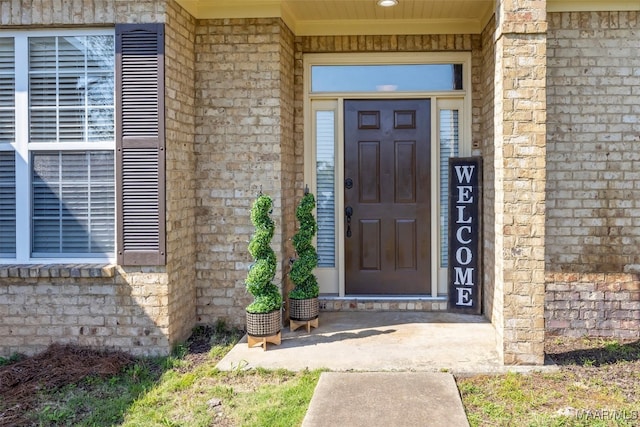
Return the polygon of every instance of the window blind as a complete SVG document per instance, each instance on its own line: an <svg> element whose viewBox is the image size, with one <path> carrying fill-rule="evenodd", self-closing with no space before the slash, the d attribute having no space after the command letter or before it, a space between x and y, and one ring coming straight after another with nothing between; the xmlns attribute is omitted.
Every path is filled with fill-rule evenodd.
<svg viewBox="0 0 640 427"><path fill-rule="evenodd" d="M15 155L13 151L0 151L0 257L11 257L15 256L16 248L16 209L15 164Z"/></svg>
<svg viewBox="0 0 640 427"><path fill-rule="evenodd" d="M0 152L0 257L14 257L16 252L16 192L15 169L15 153L11 151ZM15 79L14 42L13 38L0 38L0 143L10 143L15 141Z"/></svg>
<svg viewBox="0 0 640 427"><path fill-rule="evenodd" d="M443 269L448 266L448 222L449 212L448 208L449 168L448 158L459 156L459 110L439 110L440 171L440 265Z"/></svg>
<svg viewBox="0 0 640 427"><path fill-rule="evenodd" d="M14 141L15 137L15 76L14 53L14 42L13 38L0 38L0 143L9 143Z"/></svg>
<svg viewBox="0 0 640 427"><path fill-rule="evenodd" d="M335 267L335 249L336 245L335 236L336 232L335 221L335 124L334 111L316 111L316 142L317 210L317 218L318 226L317 241L318 267Z"/></svg>
<svg viewBox="0 0 640 427"><path fill-rule="evenodd" d="M30 142L81 142L114 141L114 37L105 35L89 36L29 37L29 76Z"/></svg>
<svg viewBox="0 0 640 427"><path fill-rule="evenodd" d="M82 256L113 252L115 231L114 216L115 209L114 180L114 156L112 151L94 151L88 152L59 151L55 152L32 152L32 196L33 200L32 215L32 256Z"/></svg>

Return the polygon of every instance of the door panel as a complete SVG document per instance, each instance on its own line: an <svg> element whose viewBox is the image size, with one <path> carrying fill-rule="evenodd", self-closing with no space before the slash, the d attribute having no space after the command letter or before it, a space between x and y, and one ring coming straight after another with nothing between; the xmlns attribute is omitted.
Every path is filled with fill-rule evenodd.
<svg viewBox="0 0 640 427"><path fill-rule="evenodd" d="M364 219L359 222L360 233L359 234L361 251L360 266L360 270L377 271L381 271L380 254L381 246L380 225L380 221L375 219Z"/></svg>
<svg viewBox="0 0 640 427"><path fill-rule="evenodd" d="M345 293L350 294L430 294L430 288L430 156L430 100L346 100L345 105L345 179L354 181L352 186L345 186L345 214L352 213L345 220L345 260L346 268Z"/></svg>
<svg viewBox="0 0 640 427"><path fill-rule="evenodd" d="M396 270L404 269L415 270L417 267L417 246L416 221L409 219L401 220L396 220L396 245L397 249L396 254Z"/></svg>
<svg viewBox="0 0 640 427"><path fill-rule="evenodd" d="M415 141L399 141L395 143L395 196L395 203L416 203L415 193L416 185L416 162Z"/></svg>
<svg viewBox="0 0 640 427"><path fill-rule="evenodd" d="M358 141L358 171L359 190L359 199L361 203L380 203L380 145L378 141Z"/></svg>

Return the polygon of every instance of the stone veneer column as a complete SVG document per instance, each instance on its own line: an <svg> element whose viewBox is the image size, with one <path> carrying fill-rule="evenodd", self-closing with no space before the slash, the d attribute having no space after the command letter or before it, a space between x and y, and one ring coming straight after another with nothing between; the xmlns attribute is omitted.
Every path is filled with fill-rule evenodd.
<svg viewBox="0 0 640 427"><path fill-rule="evenodd" d="M498 0L496 12L494 101L495 105L495 221L496 281L501 282L502 300L502 319L496 326L502 339L497 348L505 364L544 364L544 278L546 114L546 0Z"/></svg>

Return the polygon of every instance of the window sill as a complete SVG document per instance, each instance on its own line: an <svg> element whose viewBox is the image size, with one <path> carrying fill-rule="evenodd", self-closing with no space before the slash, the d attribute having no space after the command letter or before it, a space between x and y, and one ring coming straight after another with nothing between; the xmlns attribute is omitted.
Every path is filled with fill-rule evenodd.
<svg viewBox="0 0 640 427"><path fill-rule="evenodd" d="M111 278L115 276L115 265L92 264L21 264L19 265L0 265L0 278Z"/></svg>

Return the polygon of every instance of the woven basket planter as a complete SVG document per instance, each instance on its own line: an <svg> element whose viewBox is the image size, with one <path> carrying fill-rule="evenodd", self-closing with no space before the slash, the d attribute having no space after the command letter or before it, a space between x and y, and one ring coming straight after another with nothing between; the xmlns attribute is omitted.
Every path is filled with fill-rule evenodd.
<svg viewBox="0 0 640 427"><path fill-rule="evenodd" d="M289 299L289 315L290 319L297 321L307 321L312 320L317 318L319 314L319 305L318 298L312 298L308 299Z"/></svg>
<svg viewBox="0 0 640 427"><path fill-rule="evenodd" d="M247 334L256 337L267 337L275 335L281 331L281 310L275 310L269 313L246 313L247 319Z"/></svg>

